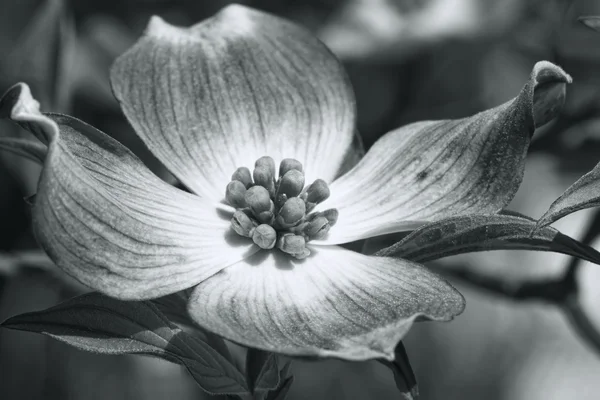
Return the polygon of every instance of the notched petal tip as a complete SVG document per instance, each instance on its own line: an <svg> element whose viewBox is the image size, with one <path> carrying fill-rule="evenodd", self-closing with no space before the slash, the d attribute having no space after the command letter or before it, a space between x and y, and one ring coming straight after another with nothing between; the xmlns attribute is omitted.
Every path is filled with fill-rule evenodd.
<svg viewBox="0 0 600 400"><path fill-rule="evenodd" d="M58 127L55 122L41 113L39 102L33 98L29 86L25 83L20 83L16 84L6 91L0 100L0 118L9 119L17 123L21 123L28 124L28 129L40 140L45 143L49 143L58 133Z"/></svg>
<svg viewBox="0 0 600 400"><path fill-rule="evenodd" d="M171 24L167 22L159 16L155 15L151 17L144 33L145 36L151 36L157 38L172 38L176 39L176 38L187 30Z"/></svg>
<svg viewBox="0 0 600 400"><path fill-rule="evenodd" d="M6 119L4 118L12 119L13 110L15 106L18 102L21 95L21 91L29 89L27 85L23 83L17 83L10 88L4 93L0 99L0 118ZM31 95L28 96L31 97Z"/></svg>
<svg viewBox="0 0 600 400"><path fill-rule="evenodd" d="M157 15L151 17L145 31L145 36L151 36L155 38L167 39L171 38L175 40L182 35L188 35L193 37L195 28L196 30L210 21L223 23L227 25L229 29L242 30L249 30L256 25L252 18L252 14L257 12L250 8L236 4L231 4L220 11L210 19L199 23L188 28L173 25L166 21L161 17Z"/></svg>
<svg viewBox="0 0 600 400"><path fill-rule="evenodd" d="M558 115L564 104L566 96L566 84L572 83L572 78L562 68L547 61L540 61L534 66L531 77L534 84L533 107L534 123L536 128L543 126Z"/></svg>
<svg viewBox="0 0 600 400"><path fill-rule="evenodd" d="M173 26L158 17L153 17L147 27L144 37L117 59L111 69L110 75L113 92L130 123L154 155L190 190L211 201L220 202L232 172L241 166L250 166L256 159L267 154L275 159L294 158L308 166L307 181L319 178L329 183L336 174L351 144L355 118L355 102L351 86L341 64L329 50L307 30L277 16L238 5L230 5L212 17L190 27Z"/></svg>
<svg viewBox="0 0 600 400"><path fill-rule="evenodd" d="M215 19L224 19L231 23L242 23L242 27L245 23L250 23L252 14L256 14L257 12L251 8L238 4L231 4L221 9L215 16Z"/></svg>

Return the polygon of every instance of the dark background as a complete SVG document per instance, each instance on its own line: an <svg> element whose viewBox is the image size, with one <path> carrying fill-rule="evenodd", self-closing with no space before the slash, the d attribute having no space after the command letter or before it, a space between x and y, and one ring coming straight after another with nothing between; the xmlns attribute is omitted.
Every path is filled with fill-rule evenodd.
<svg viewBox="0 0 600 400"><path fill-rule="evenodd" d="M536 61L545 59L561 65L575 79L568 89L565 111L555 122L537 132L529 155L525 180L510 208L536 218L577 178L600 161L600 35L577 22L580 15L600 15L599 0L255 0L241 3L281 15L310 28L344 61L354 86L358 103L358 127L367 148L385 132L411 121L463 117L500 104L518 93ZM404 341L419 380L422 399L598 399L600 391L600 356L579 339L556 308L543 303L510 301L454 282L468 300L466 312L448 324L418 324ZM135 136L121 114L108 84L108 69L112 61L140 36L150 16L156 13L173 24L190 25L214 14L228 1L166 0L70 1L0 0L0 92L21 80L29 83L45 111L65 112L78 117L112 135L131 148L163 178L172 179ZM35 334L0 330L0 399L200 399L204 395L182 368L160 360L131 356L103 356L85 353ZM39 167L5 153L0 154L0 320L22 312L44 309L81 291L55 269L42 269L14 260L37 256L25 197L35 192ZM376 363L326 362L294 362L295 377L291 399L382 399L398 397L390 371ZM466 266L510 282L558 275L569 259L555 254L504 251L449 258L432 265L437 271ZM598 267L585 264L581 270L582 300L593 321L600 327L600 273ZM580 239L587 230L594 210L574 214L555 224L563 232ZM1 120L0 135L26 135L19 129Z"/></svg>

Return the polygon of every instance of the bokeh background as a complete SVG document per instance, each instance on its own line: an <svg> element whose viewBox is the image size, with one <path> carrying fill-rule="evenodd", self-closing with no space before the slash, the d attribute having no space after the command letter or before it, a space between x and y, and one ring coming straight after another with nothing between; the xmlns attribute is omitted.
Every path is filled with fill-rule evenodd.
<svg viewBox="0 0 600 400"><path fill-rule="evenodd" d="M344 61L358 100L358 128L367 147L389 130L412 121L463 117L500 104L517 94L537 60L547 59L560 65L574 77L562 116L536 133L528 159L525 180L510 208L536 218L574 181L600 161L600 35L577 22L581 15L600 15L600 0L247 0L240 3L281 15L311 29ZM600 399L600 355L579 338L556 307L540 302L523 302L489 294L449 277L467 298L467 311L449 324L418 324L404 341L420 384L421 399ZM66 0L0 0L0 92L20 80L29 83L44 110L69 113L94 125L126 144L166 180L174 180L143 146L124 119L110 90L107 71L112 61L138 38L151 15L157 14L173 24L190 25L212 15L229 2L222 0L106 0L101 2ZM0 399L201 399L205 396L182 368L160 360L133 356L104 356L85 353L35 334L0 330ZM40 167L5 153L0 154L0 320L19 313L46 308L83 290L43 260L31 235L29 210L24 198L34 194ZM325 362L294 362L295 378L290 399L398 399L391 372L378 363ZM449 258L430 265L439 272L465 267L513 283L559 275L570 260L566 256L544 253L498 251ZM579 273L582 301L593 322L600 328L600 266L583 264ZM595 215L594 209L574 214L555 224L562 232L582 239ZM27 135L19 129L1 120L0 135ZM598 250L600 241L591 242Z"/></svg>

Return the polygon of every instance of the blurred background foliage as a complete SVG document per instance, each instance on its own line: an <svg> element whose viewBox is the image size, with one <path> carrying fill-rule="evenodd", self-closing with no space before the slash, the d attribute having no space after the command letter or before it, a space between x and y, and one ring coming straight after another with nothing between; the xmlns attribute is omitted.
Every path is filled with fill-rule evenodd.
<svg viewBox="0 0 600 400"><path fill-rule="evenodd" d="M599 0L250 0L241 3L287 17L313 30L344 61L358 100L358 127L367 148L385 132L412 121L463 117L502 103L517 94L537 60L547 59L560 65L574 77L562 116L537 132L530 151L524 184L509 208L536 218L574 181L600 160L600 36L576 22L580 15L600 15ZM597 399L600 392L600 354L582 342L555 307L543 303L511 301L453 281L467 299L467 311L450 324L417 324L405 341L424 399ZM0 91L19 81L27 81L44 110L69 113L105 131L131 148L163 179L175 181L141 144L122 115L109 87L108 72L111 62L138 38L153 13L174 24L191 25L213 14L229 2L222 0L107 0L102 2L57 0L0 0ZM130 356L102 356L81 352L41 336L0 329L0 398L5 399L199 399L205 396L181 367L150 358ZM35 192L39 166L4 153L0 157L0 320L22 312L46 308L82 291L36 253L27 204L23 199ZM377 363L313 362L294 362L295 381L290 399L381 399L397 397L391 372ZM559 275L570 261L565 255L502 251L453 257L431 264L437 272L467 267L512 283ZM583 264L579 276L584 304L594 323L600 326L600 272L597 266ZM596 212L590 209L572 215L555 224L561 231L581 240L586 233ZM24 131L1 121L0 135L27 135ZM590 243L600 249L600 240Z"/></svg>

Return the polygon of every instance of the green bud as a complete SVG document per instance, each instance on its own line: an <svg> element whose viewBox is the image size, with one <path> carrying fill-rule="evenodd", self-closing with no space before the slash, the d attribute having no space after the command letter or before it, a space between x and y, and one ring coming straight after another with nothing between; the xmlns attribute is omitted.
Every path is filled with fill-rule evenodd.
<svg viewBox="0 0 600 400"><path fill-rule="evenodd" d="M289 198L298 196L301 192L304 186L305 181L304 174L297 170L290 170L282 177L280 181L278 190L278 194L285 194Z"/></svg>
<svg viewBox="0 0 600 400"><path fill-rule="evenodd" d="M254 186L245 191L244 200L248 207L250 207L254 214L257 215L265 211L270 211L272 207L272 202L269 195L268 190L261 186Z"/></svg>
<svg viewBox="0 0 600 400"><path fill-rule="evenodd" d="M284 205L288 198L286 194L280 193L278 193L275 197L275 205L276 209L279 209Z"/></svg>
<svg viewBox="0 0 600 400"><path fill-rule="evenodd" d="M277 247L282 251L295 257L296 258L301 259L305 258L310 255L310 251L306 247L306 241L304 237L299 235L290 234L286 234L281 236L277 242Z"/></svg>
<svg viewBox="0 0 600 400"><path fill-rule="evenodd" d="M232 206L236 208L242 208L246 206L245 198L246 192L246 188L242 182L236 180L232 180L234 181L229 182L226 188L226 201Z"/></svg>
<svg viewBox="0 0 600 400"><path fill-rule="evenodd" d="M293 226L302 220L304 216L306 211L306 207L304 202L300 199L296 197L292 197L286 201L282 208L280 209L276 220L279 225L284 228L288 228Z"/></svg>
<svg viewBox="0 0 600 400"><path fill-rule="evenodd" d="M326 235L330 228L329 222L327 218L323 216L318 216L308 223L304 231L305 234L311 239L322 239Z"/></svg>
<svg viewBox="0 0 600 400"><path fill-rule="evenodd" d="M308 202L317 204L322 202L327 199L330 195L330 191L328 186L326 182L321 179L317 179L307 188L306 193L307 194L306 201Z"/></svg>
<svg viewBox="0 0 600 400"><path fill-rule="evenodd" d="M252 180L252 176L249 169L245 167L238 167L231 177L232 181L235 180L242 182L246 188L247 189L252 186L253 181Z"/></svg>
<svg viewBox="0 0 600 400"><path fill-rule="evenodd" d="M275 246L277 238L277 234L275 230L272 226L266 224L262 224L255 228L252 235L252 239L254 243L263 249L271 249Z"/></svg>
<svg viewBox="0 0 600 400"><path fill-rule="evenodd" d="M303 172L303 167L301 162L295 159L290 158L286 158L281 161L279 169L279 176L282 177L288 172L292 170L296 170L300 172Z"/></svg>
<svg viewBox="0 0 600 400"><path fill-rule="evenodd" d="M231 226L234 231L238 234L245 237L250 237L255 224L252 220L248 215L241 211L236 211L233 215L231 222Z"/></svg>
<svg viewBox="0 0 600 400"><path fill-rule="evenodd" d="M260 222L264 224L269 224L269 225L273 223L275 219L274 211L274 207L270 207L272 208L270 210L261 212L256 216L259 221ZM271 204L273 204L272 201Z"/></svg>
<svg viewBox="0 0 600 400"><path fill-rule="evenodd" d="M274 194L275 190L275 185L274 176L269 166L265 165L259 165L254 169L253 174L254 182L259 185L265 188L270 194Z"/></svg>
<svg viewBox="0 0 600 400"><path fill-rule="evenodd" d="M320 213L320 215L324 216L328 221L331 226L335 225L338 219L339 213L337 209L333 208L332 209L328 209Z"/></svg>
<svg viewBox="0 0 600 400"><path fill-rule="evenodd" d="M264 156L260 158L255 162L255 168L262 167L266 167L268 170L271 176L274 177L275 175L275 164L274 159L268 156Z"/></svg>

